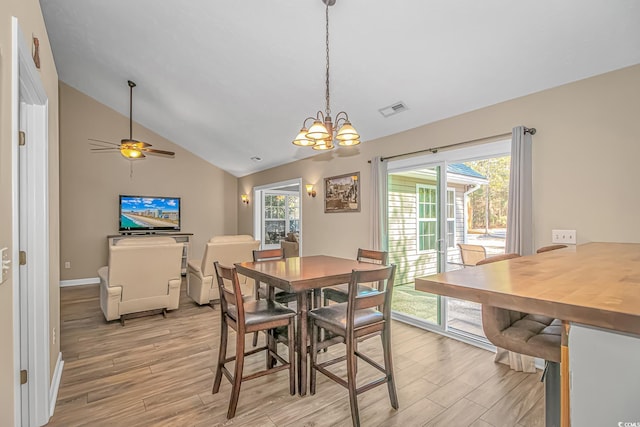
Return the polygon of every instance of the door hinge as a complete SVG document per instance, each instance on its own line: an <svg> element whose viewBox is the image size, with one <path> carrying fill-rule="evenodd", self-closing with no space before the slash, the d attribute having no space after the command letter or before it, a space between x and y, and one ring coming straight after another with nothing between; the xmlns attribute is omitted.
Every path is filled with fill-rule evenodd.
<svg viewBox="0 0 640 427"><path fill-rule="evenodd" d="M19 144L20 146L24 146L26 143L26 135L24 131L19 131Z"/></svg>
<svg viewBox="0 0 640 427"><path fill-rule="evenodd" d="M23 385L27 383L28 379L28 371L26 370L21 370L20 373L20 381L21 385Z"/></svg>
<svg viewBox="0 0 640 427"><path fill-rule="evenodd" d="M27 255L25 251L19 251L19 265L26 265L27 261Z"/></svg>

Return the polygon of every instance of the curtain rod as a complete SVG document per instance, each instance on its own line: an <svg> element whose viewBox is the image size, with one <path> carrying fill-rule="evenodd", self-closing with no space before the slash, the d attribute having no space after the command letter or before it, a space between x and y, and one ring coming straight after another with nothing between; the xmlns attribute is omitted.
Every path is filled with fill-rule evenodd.
<svg viewBox="0 0 640 427"><path fill-rule="evenodd" d="M437 153L439 150L468 144L475 143L487 140L492 139L504 137L512 135L512 131L507 133L499 134L471 140L450 144L442 146L405 153L384 157L380 157L380 161L417 154L429 152L433 154ZM535 128L528 128L524 128L525 133L533 135L537 132ZM370 159L367 163L371 163Z"/></svg>

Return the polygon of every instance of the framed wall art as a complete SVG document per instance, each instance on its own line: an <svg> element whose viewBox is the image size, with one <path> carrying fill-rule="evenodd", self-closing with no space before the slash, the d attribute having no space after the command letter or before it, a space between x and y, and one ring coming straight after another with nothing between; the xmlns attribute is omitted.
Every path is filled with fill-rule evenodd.
<svg viewBox="0 0 640 427"><path fill-rule="evenodd" d="M325 178L324 183L325 213L354 212L360 212L360 172L355 172L347 174Z"/></svg>

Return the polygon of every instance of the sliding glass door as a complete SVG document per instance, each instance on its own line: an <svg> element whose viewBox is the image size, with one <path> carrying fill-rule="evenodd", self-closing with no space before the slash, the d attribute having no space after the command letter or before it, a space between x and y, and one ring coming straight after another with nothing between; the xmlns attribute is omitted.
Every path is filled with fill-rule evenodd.
<svg viewBox="0 0 640 427"><path fill-rule="evenodd" d="M476 147L452 151L440 156L434 155L421 162L398 162L388 165L388 248L391 262L398 266L392 309L396 318L424 327L478 342L484 342L481 323L481 310L478 304L415 291L414 280L418 277L464 268L458 243L475 244L488 254L504 252L504 238L506 231L506 194L502 190L506 182L508 188L508 143L486 145L484 153Z"/></svg>

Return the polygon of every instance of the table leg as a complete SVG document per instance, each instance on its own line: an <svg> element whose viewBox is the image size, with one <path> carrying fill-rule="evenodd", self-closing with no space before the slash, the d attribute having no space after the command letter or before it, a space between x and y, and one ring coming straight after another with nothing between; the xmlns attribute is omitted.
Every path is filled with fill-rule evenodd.
<svg viewBox="0 0 640 427"><path fill-rule="evenodd" d="M297 299L298 321L297 337L298 355L298 378L299 394L302 396L306 395L307 377L307 332L308 326L307 322L308 298L307 292L297 292Z"/></svg>
<svg viewBox="0 0 640 427"><path fill-rule="evenodd" d="M561 387L560 391L561 397L560 409L561 415L561 427L569 427L571 423L570 420L570 394L569 371L569 360L568 337L570 329L570 323L564 320L562 323L561 348L561 370L560 374L561 380Z"/></svg>

